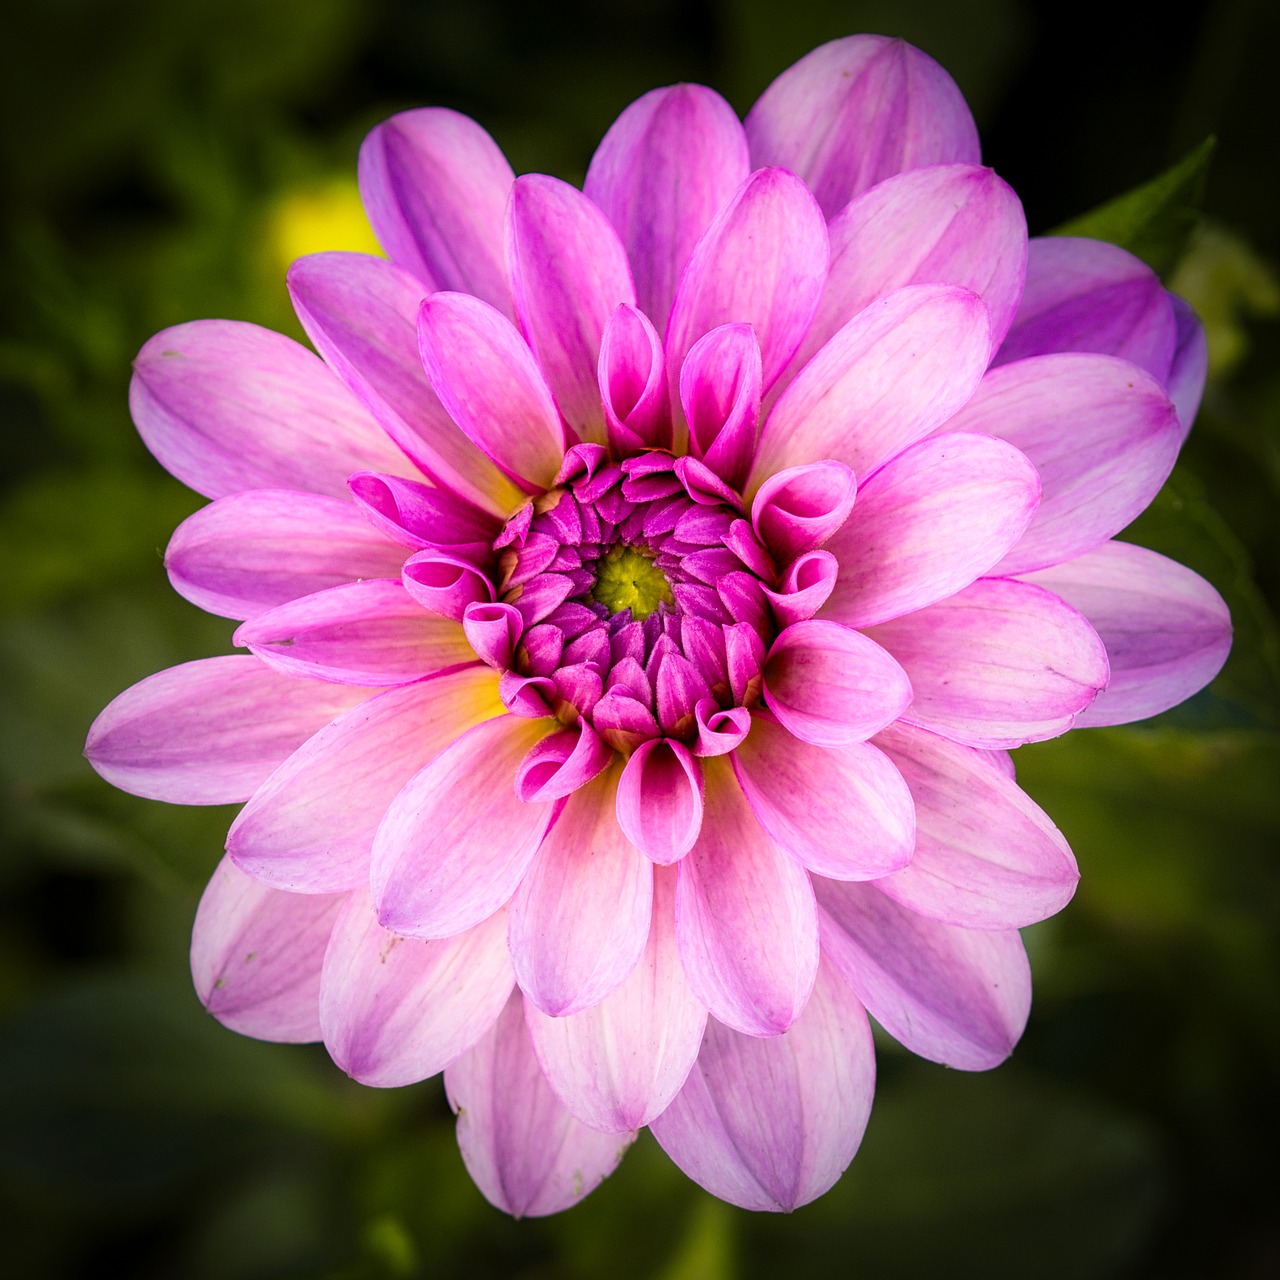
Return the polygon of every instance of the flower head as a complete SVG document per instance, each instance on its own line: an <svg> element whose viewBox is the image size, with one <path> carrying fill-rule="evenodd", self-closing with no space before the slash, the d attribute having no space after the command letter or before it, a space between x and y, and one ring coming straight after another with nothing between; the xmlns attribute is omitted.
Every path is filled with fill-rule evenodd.
<svg viewBox="0 0 1280 1280"><path fill-rule="evenodd" d="M1158 554L1114 540L1168 476L1201 394L1205 348L1197 320L1140 262L1113 246L1071 238L1028 242L1019 200L980 160L973 121L946 72L905 43L863 35L825 45L782 74L742 123L709 88L656 89L626 109L599 146L582 191L542 174L516 177L480 126L447 110L409 111L375 128L360 154L361 194L387 259L335 252L296 261L288 287L318 354L249 324L203 321L159 333L138 356L131 405L142 437L173 474L215 500L178 528L165 559L174 587L206 610L243 620L234 641L249 651L163 671L116 698L91 729L87 754L104 777L139 794L185 803L245 802L197 915L191 962L200 998L228 1027L270 1040L323 1040L341 1068L368 1085L400 1085L444 1071L466 1165L489 1200L515 1214L548 1214L576 1201L606 1176L641 1126L703 1187L746 1208L789 1209L825 1192L853 1157L870 1111L874 1071L868 1012L912 1051L963 1070L1004 1059L1025 1026L1031 981L1017 930L1062 908L1078 875L1062 835L1016 784L1007 749L1082 725L1128 722L1174 705L1214 676L1230 645L1227 612L1211 586Z"/></svg>

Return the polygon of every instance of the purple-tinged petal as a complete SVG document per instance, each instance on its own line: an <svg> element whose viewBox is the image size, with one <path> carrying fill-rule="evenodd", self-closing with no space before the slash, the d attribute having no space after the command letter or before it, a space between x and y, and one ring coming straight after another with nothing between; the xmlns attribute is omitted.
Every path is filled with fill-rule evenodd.
<svg viewBox="0 0 1280 1280"><path fill-rule="evenodd" d="M448 412L469 439L519 485L530 491L552 487L566 452L563 428L555 403L530 350L514 326L493 308L464 294L439 293L428 298L421 306L418 328L420 351L431 383Z"/></svg>
<svg viewBox="0 0 1280 1280"><path fill-rule="evenodd" d="M751 524L757 535L779 564L785 564L826 542L845 522L853 508L857 487L854 473L843 463L828 460L785 469L767 478L757 492L751 508Z"/></svg>
<svg viewBox="0 0 1280 1280"><path fill-rule="evenodd" d="M617 751L631 753L648 740L659 737L660 729L648 702L641 702L624 688L615 688L605 693L593 709L592 720L595 728L603 740Z"/></svg>
<svg viewBox="0 0 1280 1280"><path fill-rule="evenodd" d="M840 746L865 740L900 716L911 700L911 686L905 674L891 656L871 640L845 626L825 620L807 620L791 625L776 638L765 661L763 686L766 703L789 733L802 740L820 746Z"/></svg>
<svg viewBox="0 0 1280 1280"><path fill-rule="evenodd" d="M820 1196L834 1184L856 1153L871 1111L875 1074L874 1049L869 1023L860 1003L828 962L823 964L806 1010L785 1034L764 1039L741 1035L714 1021L709 1021L699 1057L684 1086L667 1110L650 1123L652 1132L668 1155L690 1178L722 1200L752 1210L789 1211Z"/></svg>
<svg viewBox="0 0 1280 1280"><path fill-rule="evenodd" d="M89 731L84 753L95 770L112 785L136 795L181 804L226 804L246 801L280 764L327 723L369 697L371 690L282 675L250 655L217 657L191 662L156 673L121 693L99 714Z"/></svg>
<svg viewBox="0 0 1280 1280"><path fill-rule="evenodd" d="M1199 408L1208 373L1208 350L1204 327L1190 305L1178 295L1170 294L1175 316L1177 340L1166 385L1167 392L1177 411L1184 435L1190 430Z"/></svg>
<svg viewBox="0 0 1280 1280"><path fill-rule="evenodd" d="M698 735L692 751L698 757L718 756L734 751L742 742L750 731L752 720L750 711L741 705L722 710L712 698L703 698L695 705L695 713Z"/></svg>
<svg viewBox="0 0 1280 1280"><path fill-rule="evenodd" d="M840 880L871 880L903 868L910 860L914 846L915 818L911 795L899 772L881 751L866 742L836 747L819 747L798 740L767 716L756 716L751 736L738 747L732 758L735 775L762 829L812 873Z"/></svg>
<svg viewBox="0 0 1280 1280"><path fill-rule="evenodd" d="M429 941L392 935L379 924L366 886L352 892L334 927L326 954L320 991L320 1020L327 1049L336 1064L360 1083L380 1087L398 1087L434 1076L474 1045L490 1029L505 1006L515 980L506 949L506 914L503 910L464 933L443 940Z"/></svg>
<svg viewBox="0 0 1280 1280"><path fill-rule="evenodd" d="M541 843L553 813L552 803L525 803L517 797L513 783L519 763L546 730L544 723L503 715L469 730L428 763L408 782L389 807L372 845L371 884L380 922L392 932L426 938L450 937L483 921L511 898Z"/></svg>
<svg viewBox="0 0 1280 1280"><path fill-rule="evenodd" d="M920 167L954 162L977 164L981 157L976 127L961 92L946 71L924 53L901 40L859 34L819 46L775 79L749 112L745 126L753 165L779 164L799 174L815 194L826 216L831 218L857 194L898 173Z"/></svg>
<svg viewBox="0 0 1280 1280"><path fill-rule="evenodd" d="M731 106L712 90L699 85L683 84L651 91L626 109L606 134L589 165L583 191L609 218L627 249L640 307L664 331L680 277L694 248L716 214L747 177L750 169L742 126Z"/></svg>
<svg viewBox="0 0 1280 1280"><path fill-rule="evenodd" d="M616 457L631 457L648 448L669 449L672 443L672 426L665 357L661 339L649 319L637 308L621 305L609 319L601 340L597 377L609 445Z"/></svg>
<svg viewBox="0 0 1280 1280"><path fill-rule="evenodd" d="M571 795L598 777L610 763L614 753L589 724L581 720L577 725L553 732L536 743L522 761L516 773L515 786L517 795L528 804L558 799Z"/></svg>
<svg viewBox="0 0 1280 1280"><path fill-rule="evenodd" d="M442 108L422 108L400 113L376 127L362 143L359 160L359 185L364 206L379 242L393 261L415 274L431 291L448 290L467 292L510 314L510 297L503 252L504 214L514 174L496 144L480 126L464 115Z"/></svg>
<svg viewBox="0 0 1280 1280"><path fill-rule="evenodd" d="M907 868L875 882L877 887L902 906L928 917L968 928L1006 930L1033 924L1057 912L1072 898L1079 875L1066 841L1044 812L982 752L950 742L924 730L898 724L881 734L876 743L893 761L910 787L916 810L917 832L914 856Z"/></svg>
<svg viewBox="0 0 1280 1280"><path fill-rule="evenodd" d="M205 890L196 913L191 946L191 970L197 995L208 1011L231 1030L259 1039L291 1043L314 1041L321 1037L319 1009L321 966L333 924L343 903L343 896L296 895L269 888L249 878L224 856Z"/></svg>
<svg viewBox="0 0 1280 1280"><path fill-rule="evenodd" d="M1077 558L1029 576L1030 580L1052 591L1081 611L1101 637L1110 661L1111 683L1077 719L1077 725L1112 725L1143 719L1173 707L1208 684L1223 666L1231 645L1231 619L1225 603L1209 583L1184 566L1142 547L1112 540Z"/></svg>
<svg viewBox="0 0 1280 1280"><path fill-rule="evenodd" d="M730 688L735 702L742 705L751 705L758 697L762 686L765 655L764 643L755 629L746 623L737 623L723 628L726 664Z"/></svg>
<svg viewBox="0 0 1280 1280"><path fill-rule="evenodd" d="M639 1129L661 1114L680 1089L697 1057L707 1019L706 1009L693 996L678 955L674 914L676 871L659 867L653 869L653 914L644 951L625 982L593 1007L566 1017L550 1018L527 1000L525 1008L527 1026L547 1081L566 1107L591 1128L606 1132L624 1132Z"/></svg>
<svg viewBox="0 0 1280 1280"><path fill-rule="evenodd" d="M620 827L632 843L655 862L666 865L681 858L696 844L703 821L703 782L702 767L683 743L661 738L653 738L641 744L628 759L619 783L617 795L617 816Z"/></svg>
<svg viewBox="0 0 1280 1280"><path fill-rule="evenodd" d="M793 561L782 575L777 592L763 587L763 593L769 601L779 628L785 628L797 622L813 617L829 598L835 586L839 570L838 562L832 554L824 550L808 551Z"/></svg>
<svg viewBox="0 0 1280 1280"><path fill-rule="evenodd" d="M206 611L235 619L246 619L289 600L347 582L398 575L405 551L374 528L353 503L325 496L286 490L252 490L218 499L180 524L165 551L165 568L176 591Z"/></svg>
<svg viewBox="0 0 1280 1280"><path fill-rule="evenodd" d="M719 326L695 342L685 359L679 379L680 398L688 428L692 454L729 485L739 489L750 467L756 436L762 386L761 352L750 325L736 323Z"/></svg>
<svg viewBox="0 0 1280 1280"><path fill-rule="evenodd" d="M464 633L475 654L492 667L501 672L513 667L516 646L520 640L524 623L514 606L503 603L477 602L468 605L464 611L462 623Z"/></svg>
<svg viewBox="0 0 1280 1280"><path fill-rule="evenodd" d="M359 472L349 477L348 486L357 505L367 520L402 547L418 550L429 548L448 550L481 564L490 557L494 539L503 526L490 515L448 491L417 482L370 472Z"/></svg>
<svg viewBox="0 0 1280 1280"><path fill-rule="evenodd" d="M335 720L290 757L257 792L231 825L226 847L239 866L256 879L293 892L321 893L351 888L366 880L375 833L391 801L422 766L474 725L503 713L495 694L496 680L490 669L478 666L385 692Z"/></svg>
<svg viewBox="0 0 1280 1280"><path fill-rule="evenodd" d="M464 556L436 549L427 549L407 559L402 568L402 586L420 612L425 609L440 619L460 623L470 607L493 603L494 588L488 575Z"/></svg>
<svg viewBox="0 0 1280 1280"><path fill-rule="evenodd" d="M238 321L202 320L160 331L144 345L135 361L129 397L132 417L147 447L168 471L196 491L214 499L248 489L285 488L345 497L347 475L366 466L402 475L414 475L413 465L387 437L371 415L316 355L284 335Z"/></svg>
<svg viewBox="0 0 1280 1280"><path fill-rule="evenodd" d="M1021 537L1036 513L1041 484L1035 468L1019 450L991 436L946 434L921 441L889 462L864 483L851 516L827 545L840 562L840 576L822 614L848 626L863 627L928 606L965 587L994 566Z"/></svg>
<svg viewBox="0 0 1280 1280"><path fill-rule="evenodd" d="M987 749L1009 748L1065 733L1107 684L1109 668L1104 644L1083 616L1052 593L1009 579L983 579L939 603L873 628L867 633L894 656L910 678L915 698L902 719L955 741Z"/></svg>
<svg viewBox="0 0 1280 1280"><path fill-rule="evenodd" d="M865 308L828 341L783 392L763 425L747 490L753 494L773 473L825 459L841 461L864 479L888 459L942 425L971 398L986 368L990 351L985 303L969 290L950 285L914 285L894 292Z"/></svg>
<svg viewBox="0 0 1280 1280"><path fill-rule="evenodd" d="M1031 970L1017 931L969 930L926 918L898 905L874 886L815 879L823 951L871 1014L894 1038L919 1056L962 1070L988 1070L1006 1059L1024 1030L1031 1003Z"/></svg>
<svg viewBox="0 0 1280 1280"><path fill-rule="evenodd" d="M445 1086L450 1103L457 1116L457 1140L468 1172L490 1204L515 1217L538 1217L558 1212L581 1200L612 1172L636 1135L596 1132L571 1115L553 1093L540 1068L526 1027L522 998L514 992L492 1029L470 1050L445 1070Z"/></svg>
<svg viewBox="0 0 1280 1280"><path fill-rule="evenodd" d="M682 961L693 992L719 1021L751 1036L777 1036L796 1020L810 995L818 965L818 939L815 906L808 874L764 833L725 759L707 761L706 816L697 843L680 864L676 903L677 936Z"/></svg>

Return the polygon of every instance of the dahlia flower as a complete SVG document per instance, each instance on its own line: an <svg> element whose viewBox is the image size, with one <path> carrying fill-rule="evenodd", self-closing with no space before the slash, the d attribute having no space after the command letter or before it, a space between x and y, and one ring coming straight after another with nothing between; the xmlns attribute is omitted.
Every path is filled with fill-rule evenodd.
<svg viewBox="0 0 1280 1280"><path fill-rule="evenodd" d="M1201 326L1142 263L1112 245L1078 239L1028 240L1019 199L980 159L975 127L958 89L938 64L903 42L862 35L823 46L780 75L742 123L715 91L690 84L655 90L625 109L595 152L582 191L545 174L516 177L481 126L446 109L409 110L376 127L360 151L361 196L386 258L327 252L296 261L287 285L315 352L248 323L206 320L162 331L138 355L130 406L145 443L174 476L214 500L177 529L165 559L174 588L205 610L242 621L233 642L249 651L163 670L117 697L91 728L86 754L104 778L139 795L188 804L244 802L196 916L191 963L200 1000L230 1029L274 1041L322 1040L341 1069L368 1085L399 1086L443 1072L465 1164L487 1199L514 1215L550 1214L579 1200L608 1174L643 1125L690 1178L736 1206L789 1210L828 1190L857 1151L873 1099L871 1016L911 1051L959 1069L987 1069L1008 1056L1029 1013L1030 973L1017 930L1061 909L1078 874L1062 834L1016 783L1008 749L1080 726L1129 722L1177 704L1216 674L1230 645L1227 613L1215 590L1183 566L1114 537L1149 503L1169 474L1198 402L1206 365Z"/></svg>

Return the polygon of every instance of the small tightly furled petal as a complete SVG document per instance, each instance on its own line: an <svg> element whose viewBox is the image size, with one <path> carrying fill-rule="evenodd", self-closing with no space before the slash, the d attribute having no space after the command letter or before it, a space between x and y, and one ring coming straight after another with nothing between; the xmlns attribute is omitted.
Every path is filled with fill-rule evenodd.
<svg viewBox="0 0 1280 1280"><path fill-rule="evenodd" d="M701 766L683 743L662 738L652 738L639 746L628 759L619 784L617 796L617 816L620 827L632 843L658 864L668 864L683 857L697 840L703 819L703 779Z"/></svg>
<svg viewBox="0 0 1280 1280"><path fill-rule="evenodd" d="M84 753L97 772L114 786L137 795L183 804L223 804L245 802L285 759L331 720L369 697L372 690L282 675L250 655L202 659L162 671L125 690L97 716L89 732Z"/></svg>
<svg viewBox="0 0 1280 1280"><path fill-rule="evenodd" d="M947 72L926 54L903 41L874 35L855 35L823 44L778 76L752 108L745 125L753 165L781 165L797 173L815 193L826 217L831 218L859 193L905 170L954 162L978 164L980 151L976 127L961 92Z"/></svg>
<svg viewBox="0 0 1280 1280"><path fill-rule="evenodd" d="M680 374L680 398L689 430L691 452L731 487L739 489L749 470L754 449L762 386L762 366L759 346L750 325L728 324L717 327L697 341L687 355Z"/></svg>
<svg viewBox="0 0 1280 1280"><path fill-rule="evenodd" d="M440 489L423 483L366 471L353 474L347 482L351 495L367 520L402 547L417 550L432 548L448 550L481 564L490 558L494 538L501 528L500 522L447 489Z"/></svg>
<svg viewBox="0 0 1280 1280"><path fill-rule="evenodd" d="M402 586L421 614L424 609L437 616L437 621L459 624L464 619L469 608L493 603L494 588L487 574L466 556L432 548L418 553L406 560L402 568Z"/></svg>
<svg viewBox="0 0 1280 1280"><path fill-rule="evenodd" d="M923 1057L961 1070L987 1070L1007 1059L1025 1027L1031 1003L1031 970L1017 930L970 930L923 917L899 905L872 885L815 880L823 951L876 1020L904 1046Z"/></svg>
<svg viewBox="0 0 1280 1280"><path fill-rule="evenodd" d="M197 995L208 1011L226 1026L242 1034L276 1042L300 1043L318 1040L321 1035L319 1011L321 967L331 931L344 899L343 895L295 895L266 887L249 878L224 856L205 890L196 913L191 946L191 970Z"/></svg>
<svg viewBox="0 0 1280 1280"><path fill-rule="evenodd" d="M492 1028L475 1046L445 1070L445 1084L450 1103L457 1115L457 1140L468 1172L490 1204L515 1217L538 1217L558 1212L578 1202L612 1172L635 1137L634 1133L599 1133L572 1116L555 1096L542 1073L526 1028L521 996L515 991Z"/></svg>
<svg viewBox="0 0 1280 1280"><path fill-rule="evenodd" d="M535 744L518 768L515 781L516 792L525 802L541 802L569 796L596 778L611 762L613 753L590 724L580 721L577 725L552 733ZM611 810L615 793L611 787L609 794Z"/></svg>
<svg viewBox="0 0 1280 1280"><path fill-rule="evenodd" d="M833 1185L855 1155L870 1115L875 1079L874 1050L870 1027L862 1006L829 963L823 963L806 1010L785 1034L764 1039L742 1035L711 1020L698 1059L679 1095L650 1128L667 1154L692 1180L727 1202L752 1210L789 1211L817 1198Z"/></svg>
<svg viewBox="0 0 1280 1280"><path fill-rule="evenodd" d="M1112 540L1081 556L1029 576L1030 580L1052 591L1080 610L1100 635L1110 660L1111 683L1077 719L1078 725L1112 725L1143 719L1175 706L1208 684L1223 666L1231 646L1230 613L1216 589L1191 570L1148 549Z"/></svg>
<svg viewBox="0 0 1280 1280"><path fill-rule="evenodd" d="M665 357L661 339L648 317L634 307L620 306L608 321L601 342L597 376L609 445L616 456L627 458L648 448L669 449L672 443L672 426Z"/></svg>
<svg viewBox="0 0 1280 1280"><path fill-rule="evenodd" d="M853 508L857 488L854 473L843 463L828 460L782 470L766 479L756 494L751 510L751 526L779 564L785 564L797 557L824 544L845 522Z"/></svg>

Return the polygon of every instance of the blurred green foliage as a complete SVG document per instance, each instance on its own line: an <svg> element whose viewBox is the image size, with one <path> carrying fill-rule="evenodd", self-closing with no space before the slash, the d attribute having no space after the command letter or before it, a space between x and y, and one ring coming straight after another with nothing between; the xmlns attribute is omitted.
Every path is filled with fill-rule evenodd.
<svg viewBox="0 0 1280 1280"><path fill-rule="evenodd" d="M10 1275L356 1279L413 1276L741 1280L767 1276L956 1277L1260 1277L1280 1272L1280 1238L1271 1216L1280 1052L1278 839L1280 346L1273 265L1280 251L1271 104L1277 13L1249 0L1167 7L1157 24L1142 4L795 0L624 0L612 6L397 0L52 0L0 16L0 404L4 465L0 469L0 833L0 1224ZM362 245L350 184L359 137L382 115L417 102L443 102L479 117L520 168L580 178L595 141L629 99L680 77L714 83L743 111L776 73L819 41L859 29L906 35L952 69L980 118L988 159L1023 194L1033 231L1065 224L1123 241L1169 272L1207 317L1215 371L1200 418L1171 484L1128 536L1191 564L1224 591L1238 625L1234 656L1214 688L1148 726L1080 733L1018 752L1020 777L1072 840L1084 877L1070 909L1026 934L1038 985L1032 1023L1011 1064L983 1077L944 1071L883 1045L878 1101L861 1154L830 1196L784 1220L740 1213L700 1193L643 1136L616 1174L577 1210L548 1221L512 1223L487 1207L464 1174L439 1083L380 1093L348 1082L317 1047L262 1046L224 1031L201 1013L184 979L190 918L232 815L152 804L113 792L79 758L88 722L116 692L160 667L228 649L231 624L203 616L169 591L159 557L172 529L200 500L161 472L138 442L125 411L129 360L152 331L200 315L244 318L298 334L282 284L283 262L303 249ZM1189 150L1211 132L1221 140L1202 199L1214 221L1197 223L1203 152Z"/></svg>

